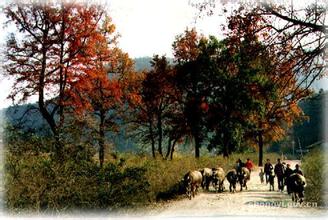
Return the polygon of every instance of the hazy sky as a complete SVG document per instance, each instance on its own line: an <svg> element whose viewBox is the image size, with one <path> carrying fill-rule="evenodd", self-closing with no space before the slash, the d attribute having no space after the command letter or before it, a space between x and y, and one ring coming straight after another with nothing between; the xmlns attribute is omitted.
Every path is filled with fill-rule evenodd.
<svg viewBox="0 0 328 220"><path fill-rule="evenodd" d="M172 57L172 50L171 46L174 40L176 35L181 34L188 27L196 27L199 32L208 35L214 35L221 39L223 34L220 34L220 25L225 23L223 16L208 17L200 19L195 23L195 16L198 11L188 3L191 0L112 0L108 2L109 12L117 29L117 31L121 36L119 39L119 46L133 58L143 56L151 56L155 54L165 55ZM1 90L0 95L0 109L11 104L9 100L4 100L8 94L11 84L9 80L1 78L0 86ZM0 24L0 39L2 50L8 28L4 29ZM3 15L0 15L0 23L4 20ZM0 5L4 3L1 0ZM326 79L324 83L328 84ZM227 8L232 7L228 5ZM222 2L225 0L219 0Z"/></svg>
<svg viewBox="0 0 328 220"><path fill-rule="evenodd" d="M109 4L110 11L114 24L116 24L117 30L121 35L119 42L120 47L125 51L129 53L131 57L150 56L154 54L165 54L169 56L172 56L171 46L175 38L175 36L181 33L188 27L195 27L195 18L198 11L189 4L189 0L140 0L136 1L130 0L112 0ZM215 35L219 35L220 31L220 25L223 21L223 18L214 17L212 18L197 19L196 26L198 30L206 35L210 34Z"/></svg>

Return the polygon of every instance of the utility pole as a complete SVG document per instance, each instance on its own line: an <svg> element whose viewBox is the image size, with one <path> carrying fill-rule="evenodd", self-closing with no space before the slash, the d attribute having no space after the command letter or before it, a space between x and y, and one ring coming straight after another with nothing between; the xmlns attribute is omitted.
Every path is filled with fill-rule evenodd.
<svg viewBox="0 0 328 220"><path fill-rule="evenodd" d="M292 142L293 156L294 159L295 157L295 142L293 138Z"/></svg>
<svg viewBox="0 0 328 220"><path fill-rule="evenodd" d="M303 158L303 154L302 149L300 142L300 139L298 137L298 142L300 150L301 156L301 158Z"/></svg>

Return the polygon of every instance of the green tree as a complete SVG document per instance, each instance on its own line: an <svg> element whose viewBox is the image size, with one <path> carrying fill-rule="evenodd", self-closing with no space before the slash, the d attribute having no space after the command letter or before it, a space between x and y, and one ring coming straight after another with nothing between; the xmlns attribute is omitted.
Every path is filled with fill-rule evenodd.
<svg viewBox="0 0 328 220"><path fill-rule="evenodd" d="M212 77L216 70L214 66L213 60L210 56L214 54L218 43L216 39L212 38L209 40L203 37L197 35L197 31L193 29L191 30L186 30L184 34L177 36L176 40L173 44L175 59L177 63L176 67L177 71L176 79L178 88L181 92L182 96L183 111L183 115L191 135L193 137L195 145L195 157L199 159L200 153L200 149L203 142L207 135L205 119L205 115L208 110L209 95L210 95L212 87Z"/></svg>
<svg viewBox="0 0 328 220"><path fill-rule="evenodd" d="M235 48L238 52L238 47L242 48L241 53L242 60L238 68L258 72L257 77L257 82L249 87L250 94L252 95L255 103L258 103L258 108L253 109L248 116L251 126L250 132L255 138L255 142L257 143L259 152L259 166L262 166L264 144L274 141L282 139L286 136L286 131L293 125L294 121L299 120L303 118L303 114L298 104L301 99L308 96L311 93L307 86L304 87L299 84L297 76L299 69L292 68L303 59L302 52L291 51L292 42L286 42L284 47L273 45L269 45L264 41L260 41L265 33L258 34L258 30L264 27L262 17L254 13L246 13L237 14L229 18L230 38ZM246 43L243 47L239 46Z"/></svg>
<svg viewBox="0 0 328 220"><path fill-rule="evenodd" d="M266 114L259 115L257 129L257 140L259 147L259 164L262 164L263 150L263 146L264 142L268 143L275 138L282 138L285 134L286 128L291 126L294 120L298 118L301 114L298 103L302 99L306 97L310 94L309 89L313 82L324 75L327 59L326 52L327 29L326 20L327 4L319 1L309 1L304 4L283 3L271 2L265 2L259 3L254 1L249 3L242 2L236 4L237 9L231 12L232 14L227 15L228 25L228 33L235 35L236 42L244 38L243 34L247 33L257 36L259 41L275 56L270 59L275 63L276 69L272 74L271 80L278 85L280 91L279 95L273 105L267 102L267 107ZM216 14L216 10L218 3L211 1L204 1L196 4L200 11L212 16ZM223 6L225 12L229 11Z"/></svg>

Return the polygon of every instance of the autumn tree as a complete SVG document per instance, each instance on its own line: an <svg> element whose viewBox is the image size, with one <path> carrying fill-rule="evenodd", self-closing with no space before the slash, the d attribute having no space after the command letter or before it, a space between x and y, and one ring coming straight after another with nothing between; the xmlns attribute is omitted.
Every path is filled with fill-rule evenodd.
<svg viewBox="0 0 328 220"><path fill-rule="evenodd" d="M252 71L245 65L241 67L239 61L250 58L250 56L244 56L238 51L230 49L229 40L225 39L218 44L216 52L209 57L216 57L212 60L214 68L211 69L216 73L211 76L212 87L209 100L209 109L206 115L207 126L211 137L209 141L208 149L210 150L215 149L217 154L221 154L227 158L232 152L239 150L248 125L244 118L250 110L254 107L253 99L248 92L249 85L256 83L256 79L257 71Z"/></svg>
<svg viewBox="0 0 328 220"><path fill-rule="evenodd" d="M22 102L33 96L38 96L38 108L41 114L48 124L54 136L55 142L55 149L56 155L60 158L62 153L61 134L61 129L64 123L64 111L68 104L67 102L69 98L68 93L73 90L74 84L80 77L88 74L89 65L93 65L89 62L94 58L94 54L89 53L100 33L98 28L105 15L105 11L98 6L92 5L81 5L74 3L58 3L54 2L44 3L36 2L22 3L14 2L6 6L4 10L7 17L7 23L16 25L16 34L12 33L8 38L7 42L6 59L5 64L6 76L12 77L15 82L11 92L10 97L15 101Z"/></svg>
<svg viewBox="0 0 328 220"><path fill-rule="evenodd" d="M235 72L233 58L234 58L227 48L227 40L219 41L213 36L207 38L203 36L198 36L196 30L186 31L184 34L179 36L174 44L176 59L178 63L177 68L177 87L181 90L182 94L183 111L187 127L194 139L195 145L195 156L199 158L199 149L202 144L208 144L208 150L215 149L217 153L227 156L238 149L243 135L244 126L242 120L243 112L248 100L243 92L246 82Z"/></svg>
<svg viewBox="0 0 328 220"><path fill-rule="evenodd" d="M302 114L298 106L298 102L310 94L309 90L312 83L317 79L323 76L325 72L327 58L325 53L327 34L326 16L327 6L324 2L308 2L299 4L287 3L282 4L274 1L261 3L255 2L250 2L236 3L233 11L229 14L224 1L203 1L196 4L202 14L203 11L208 15L213 16L217 13L216 9L222 9L227 16L228 25L223 30L230 36L235 35L235 39L241 40L245 39L245 34L256 36L258 40L265 46L265 50L269 51L271 55L271 64L276 67L270 73L272 76L270 78L277 88L277 94L276 101L262 99L263 107L263 113L261 117L257 113L257 121L260 122L256 127L257 132L256 136L259 150L259 164L262 164L263 154L263 141L269 143L273 140L280 139L284 136L286 130L296 119L301 117Z"/></svg>
<svg viewBox="0 0 328 220"><path fill-rule="evenodd" d="M195 140L197 156L197 147L201 143L209 142L208 148L216 150L226 156L237 150L243 142L250 139L258 145L259 155L259 161L262 161L264 140L268 143L283 138L287 129L297 120L302 117L302 112L296 102L309 94L308 90L298 87L297 80L293 78L294 70L289 66L298 60L297 58L280 60L280 55L289 52L288 46L278 53L275 48L271 48L260 42L261 36L257 35L255 31L259 22L263 20L259 17L245 17L237 15L229 19L229 27L231 31L225 40L219 42L214 37L206 38L201 36L197 42L196 34L187 32L187 36L174 44L179 50L178 56L177 83L183 94L182 99L184 107L184 116ZM193 51L193 57L188 52ZM185 60L181 59L185 53Z"/></svg>
<svg viewBox="0 0 328 220"><path fill-rule="evenodd" d="M100 167L103 166L107 135L109 131L114 132L120 129L119 121L121 120L120 110L123 103L123 98L124 78L133 70L133 63L127 54L117 47L117 36L115 33L115 26L113 25L110 17L106 16L103 21L99 23L97 30L93 38L89 40L84 52L87 56L83 63L85 67L85 74L81 75L78 80L72 83L73 87L68 93L69 99L67 100L74 115L78 115L79 120L84 120L87 125L85 129L89 129L93 130L94 136L98 143L99 151L99 157Z"/></svg>
<svg viewBox="0 0 328 220"><path fill-rule="evenodd" d="M290 128L294 121L302 118L302 112L295 101L290 101L291 97L299 99L294 92L297 85L295 80L290 80L286 84L286 80L293 72L284 72L282 68L289 68L290 60L286 60L281 63L276 63L276 54L272 51L268 50L266 46L260 43L256 35L239 30L235 32L243 36L233 34L222 42L215 55L215 59L216 67L211 70L217 69L215 74L211 77L213 85L211 91L208 113L206 119L209 129L213 134L210 144L210 149L219 147L224 156L228 156L232 152L236 151L240 147L242 142L250 139L258 145L259 155L259 161L262 160L264 140L269 143L283 138L287 129ZM238 22L236 25L246 26L245 23ZM249 26L246 30L252 30Z"/></svg>
<svg viewBox="0 0 328 220"><path fill-rule="evenodd" d="M93 129L99 148L99 157L100 167L102 167L104 162L105 147L107 146L107 140L108 132L117 132L120 128L121 113L120 113L122 104L124 103L123 88L120 81L124 74L132 69L132 61L126 60L128 57L117 48L109 49L108 44L109 42L105 39L101 42L98 38L97 43L99 46L96 56L94 69L90 69L90 73L76 82L72 105L74 112L78 112L80 119L91 123L89 123L86 129ZM79 106L84 104L84 109ZM108 50L106 52L101 50ZM129 66L125 64L130 63Z"/></svg>
<svg viewBox="0 0 328 220"><path fill-rule="evenodd" d="M168 122L170 118L175 117L175 114L178 110L178 96L174 81L175 70L169 63L165 56L161 57L156 54L151 62L151 70L144 72L143 79L139 83L139 92L140 102L135 105L130 105L134 110L131 121L136 130L135 135L137 136L141 135L144 143L151 143L152 155L155 159L157 151L161 158L168 158L169 152L172 148L173 143L179 137L173 137L173 135ZM164 156L163 144L167 142L168 144L168 152Z"/></svg>
<svg viewBox="0 0 328 220"><path fill-rule="evenodd" d="M201 116L204 128L204 141L209 142L208 149L210 150L215 149L218 154L222 154L227 157L233 152L238 150L241 146L250 125L247 118L250 113L261 109L260 102L256 98L257 93L267 98L271 97L275 91L273 84L269 78L268 71L271 67L267 58L268 53L264 53L263 48L258 42L249 42L250 39L245 39L238 42L237 39L231 37L219 42L215 37L208 38L203 37L198 44L199 53L194 62L194 67L189 69L195 70L200 76L196 79L203 80L196 85L204 84L201 88L203 99L200 105L202 112Z"/></svg>

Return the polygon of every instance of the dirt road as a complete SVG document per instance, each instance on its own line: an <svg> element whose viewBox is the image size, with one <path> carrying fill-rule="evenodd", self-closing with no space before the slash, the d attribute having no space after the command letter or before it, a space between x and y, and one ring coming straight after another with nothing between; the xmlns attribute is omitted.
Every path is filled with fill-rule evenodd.
<svg viewBox="0 0 328 220"><path fill-rule="evenodd" d="M201 190L192 201L186 198L181 200L168 202L145 214L158 217L180 217L197 216L206 217L229 216L300 216L317 216L328 215L327 210L313 207L313 204L306 204L305 202L303 207L296 207L291 198L286 192L269 191L269 185L261 184L258 174L258 169L252 172L250 182L248 182L248 190L239 191L240 187L238 184L237 189L237 193L232 193L228 192L229 186L227 181L225 181L225 191L222 193L216 193L210 189L210 192L205 192ZM292 168L299 161L288 161L292 164ZM275 179L275 190L277 190L277 183Z"/></svg>

